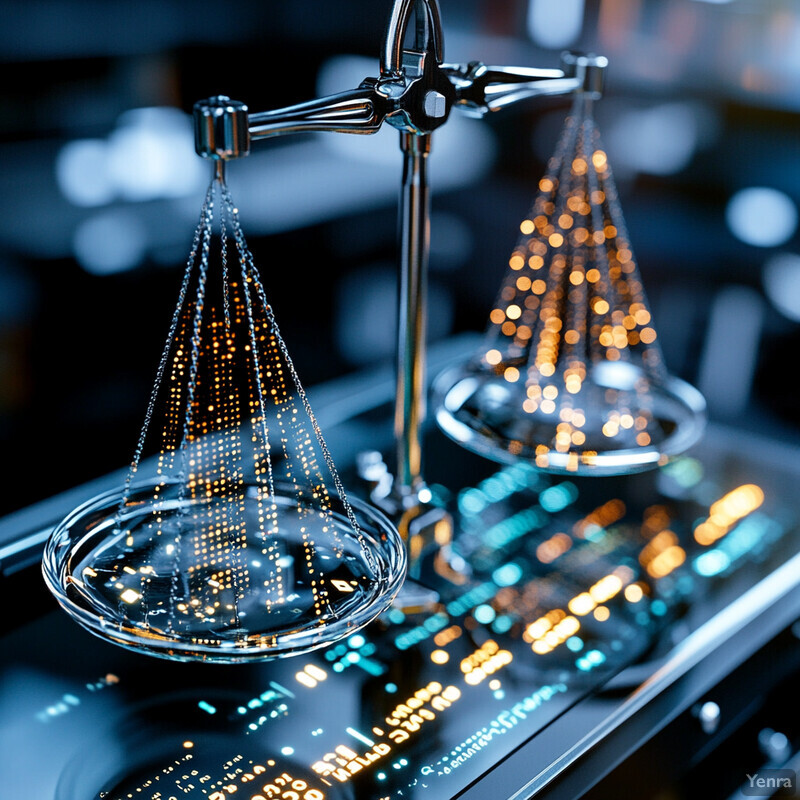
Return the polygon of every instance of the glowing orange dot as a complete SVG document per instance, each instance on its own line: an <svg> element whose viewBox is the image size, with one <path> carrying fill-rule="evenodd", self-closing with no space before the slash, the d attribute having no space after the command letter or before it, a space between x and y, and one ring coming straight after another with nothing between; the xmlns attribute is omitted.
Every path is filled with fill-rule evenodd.
<svg viewBox="0 0 800 800"><path fill-rule="evenodd" d="M656 332L653 328L647 327L640 332L640 338L642 342L646 344L650 344L656 340L657 336Z"/></svg>
<svg viewBox="0 0 800 800"><path fill-rule="evenodd" d="M520 225L520 229L523 234L527 235L533 232L535 228L533 221L529 219L524 219Z"/></svg>
<svg viewBox="0 0 800 800"><path fill-rule="evenodd" d="M583 272L577 270L573 270L570 274L569 279L572 285L578 286L583 283L585 277Z"/></svg>
<svg viewBox="0 0 800 800"><path fill-rule="evenodd" d="M490 319L493 323L498 324L502 323L505 319L505 312L501 309L493 309L490 314Z"/></svg>
<svg viewBox="0 0 800 800"><path fill-rule="evenodd" d="M546 330L552 332L556 332L560 331L563 326L562 320L558 317L554 316L551 316L546 319L545 326Z"/></svg>
<svg viewBox="0 0 800 800"><path fill-rule="evenodd" d="M509 265L512 269L517 270L521 269L524 265L524 258L518 254L516 254L511 257L509 261Z"/></svg>
<svg viewBox="0 0 800 800"><path fill-rule="evenodd" d="M541 268L544 263L543 258L539 255L534 255L529 258L528 263L531 269L537 270Z"/></svg>
<svg viewBox="0 0 800 800"><path fill-rule="evenodd" d="M485 358L487 362L492 365L496 365L502 360L502 356L499 350L495 349L491 349L486 353Z"/></svg>
<svg viewBox="0 0 800 800"><path fill-rule="evenodd" d="M609 310L609 305L607 301L599 297L595 302L593 306L594 313L601 315L606 314Z"/></svg>
<svg viewBox="0 0 800 800"><path fill-rule="evenodd" d="M631 584L626 587L624 593L626 600L631 603L637 603L643 598L643 591L640 585L636 584Z"/></svg>
<svg viewBox="0 0 800 800"><path fill-rule="evenodd" d="M554 233L550 235L548 240L550 245L553 247L558 247L563 244L564 238L562 234L558 233Z"/></svg>
<svg viewBox="0 0 800 800"><path fill-rule="evenodd" d="M603 434L608 437L612 437L617 435L619 431L618 427L614 422L608 421L603 425L602 430Z"/></svg>
<svg viewBox="0 0 800 800"><path fill-rule="evenodd" d="M610 617L610 613L609 609L605 606L599 606L593 611L593 616L599 621L606 621Z"/></svg>
<svg viewBox="0 0 800 800"><path fill-rule="evenodd" d="M509 382L515 382L519 380L520 374L518 369L514 367L508 367L504 372L504 378Z"/></svg>
<svg viewBox="0 0 800 800"><path fill-rule="evenodd" d="M600 272L595 268L591 268L593 269L588 270L586 274L586 280L590 283L594 283L600 280Z"/></svg>

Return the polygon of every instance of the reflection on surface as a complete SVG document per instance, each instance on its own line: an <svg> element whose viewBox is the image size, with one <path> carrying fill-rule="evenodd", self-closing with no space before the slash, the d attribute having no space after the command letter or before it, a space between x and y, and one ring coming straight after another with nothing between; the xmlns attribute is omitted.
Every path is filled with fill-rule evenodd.
<svg viewBox="0 0 800 800"><path fill-rule="evenodd" d="M653 472L615 479L557 479L520 464L493 470L481 460L460 462L473 480L431 483L433 492L449 499L459 522L456 551L471 567L465 587L439 586L442 601L430 614L406 614L395 607L365 629L326 649L276 663L213 667L154 660L113 647L66 624L58 612L9 634L3 641L2 696L20 695L0 757L0 769L20 796L55 796L60 800L81 796L120 800L136 797L266 798L346 799L452 797L564 711L632 662L644 663L669 651L676 631L694 630L794 553L795 513L787 501L792 476L760 463L753 447L749 459L739 458L731 440L710 438L694 453ZM54 686L52 714L32 695L46 684ZM44 767L16 757L19 748L50 755ZM455 446L437 437L438 456L451 465ZM32 671L19 672L11 658L25 658Z"/></svg>

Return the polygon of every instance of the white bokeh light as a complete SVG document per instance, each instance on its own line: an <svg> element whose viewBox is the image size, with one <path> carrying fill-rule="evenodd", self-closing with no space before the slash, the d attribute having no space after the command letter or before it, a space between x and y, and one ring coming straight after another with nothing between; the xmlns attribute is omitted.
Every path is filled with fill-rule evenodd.
<svg viewBox="0 0 800 800"><path fill-rule="evenodd" d="M126 209L113 209L97 213L82 222L76 229L73 240L74 255L79 264L88 272L95 275L109 275L133 269L141 263L145 256L147 237L143 226L137 217Z"/></svg>
<svg viewBox="0 0 800 800"><path fill-rule="evenodd" d="M194 149L194 136L191 118L179 109L170 107L149 107L130 110L120 117L116 127L106 139L81 139L67 142L56 155L55 170L57 183L64 197L75 206L96 207L118 201L137 202L188 197L201 190L209 178L209 165L197 156Z"/></svg>
<svg viewBox="0 0 800 800"><path fill-rule="evenodd" d="M800 255L793 253L779 253L769 259L764 265L762 279L765 293L771 302L784 316L796 322L800 322Z"/></svg>
<svg viewBox="0 0 800 800"><path fill-rule="evenodd" d="M700 123L696 109L687 103L674 102L657 105L647 109L622 111L611 123L605 136L609 151L614 154L615 163L619 165L618 173L633 172L656 175L668 175L678 173L688 166L700 143Z"/></svg>
<svg viewBox="0 0 800 800"><path fill-rule="evenodd" d="M120 118L118 126L109 138L109 166L110 178L121 198L130 201L143 201L155 199L180 197L192 194L208 179L208 165L195 154L192 124L190 118L177 109L166 107L136 109L128 112Z"/></svg>
<svg viewBox="0 0 800 800"><path fill-rule="evenodd" d="M66 143L57 154L55 168L56 180L60 190L66 199L74 205L82 207L94 207L104 205L112 201L116 192L109 175L109 150L107 142L101 139L81 139Z"/></svg>
<svg viewBox="0 0 800 800"><path fill-rule="evenodd" d="M528 32L532 40L540 46L553 49L567 47L573 44L581 33L584 17L584 0L531 0L528 8L527 19Z"/></svg>
<svg viewBox="0 0 800 800"><path fill-rule="evenodd" d="M741 241L755 246L766 247L780 246L788 241L796 232L798 223L798 210L792 199L783 192L770 187L752 187L736 192L730 199L726 208L726 221L732 233Z"/></svg>

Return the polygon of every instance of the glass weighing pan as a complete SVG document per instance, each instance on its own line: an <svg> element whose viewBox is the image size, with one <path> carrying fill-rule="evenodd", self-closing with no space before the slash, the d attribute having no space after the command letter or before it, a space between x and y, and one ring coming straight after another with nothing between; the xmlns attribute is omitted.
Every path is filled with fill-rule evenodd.
<svg viewBox="0 0 800 800"><path fill-rule="evenodd" d="M298 505L296 487L275 486L273 532L266 532L257 519L264 489L250 484L239 498L237 547L223 555L206 552L211 546L204 538L218 511L215 507L226 498L182 498L179 483L163 484L154 503L154 481L135 483L120 514L121 489L106 492L77 508L56 527L44 550L42 569L46 583L67 614L95 635L133 650L172 660L229 663L275 659L317 649L352 634L380 615L392 603L406 575L406 552L399 534L383 514L357 499L348 499L360 529L355 531L339 497L331 494L325 536L314 539L307 530L320 522L320 511L309 503Z"/></svg>

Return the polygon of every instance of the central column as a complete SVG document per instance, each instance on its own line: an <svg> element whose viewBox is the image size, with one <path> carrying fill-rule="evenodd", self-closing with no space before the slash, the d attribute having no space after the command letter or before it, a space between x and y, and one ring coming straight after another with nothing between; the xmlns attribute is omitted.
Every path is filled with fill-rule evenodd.
<svg viewBox="0 0 800 800"><path fill-rule="evenodd" d="M430 229L429 218L429 191L427 177L427 162L431 147L431 136L401 132L401 146L404 156L404 167L400 202L399 231L400 259L396 402L394 424L396 447L395 496L403 507L419 504L419 492L425 488L422 472L421 428L426 415L426 383L427 277Z"/></svg>

